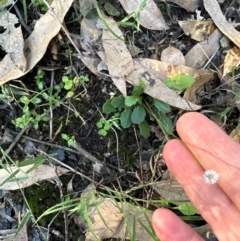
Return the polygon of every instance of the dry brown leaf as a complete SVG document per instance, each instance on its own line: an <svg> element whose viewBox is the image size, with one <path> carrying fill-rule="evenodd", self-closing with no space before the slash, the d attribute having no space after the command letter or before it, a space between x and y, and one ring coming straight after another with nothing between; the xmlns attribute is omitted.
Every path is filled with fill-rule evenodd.
<svg viewBox="0 0 240 241"><path fill-rule="evenodd" d="M96 240L95 236L96 237L101 240L104 239L113 237L122 221L123 217L123 213L121 213L117 204L115 200L108 198L107 198L103 200L98 200L99 204L94 206L94 207L89 209L88 212L93 224L92 230L87 232L86 235L86 241L92 241Z"/></svg>
<svg viewBox="0 0 240 241"><path fill-rule="evenodd" d="M154 70L153 65L146 66L144 67L142 63L141 64L137 58L134 62L128 50L126 44L121 40L111 34L108 30L104 29L102 37L104 50L106 52L98 52L99 55L108 67L110 75L118 89L126 96L126 80L130 83L135 86L139 85L139 79L141 79L145 82L146 86L145 93L146 93L153 97L163 101L168 104L185 110L196 110L201 108L201 106L195 105L185 100L181 97L174 91L170 89L162 82L170 75L169 73L172 69L170 65L165 64L164 66L168 68L170 66L169 70L163 68L158 69L164 71L157 76L151 73L151 67ZM97 70L100 61L95 62L92 58L88 58L85 56L79 56L81 59L92 72L98 75L102 75ZM123 35L115 22L111 19L106 17L105 19L110 27L117 35L121 37ZM180 68L178 72L172 72L177 75L177 74L181 73ZM155 67L155 61L154 64Z"/></svg>
<svg viewBox="0 0 240 241"><path fill-rule="evenodd" d="M19 231L16 237L13 238L12 241L25 241L29 240L28 235L27 228L27 224L25 224Z"/></svg>
<svg viewBox="0 0 240 241"><path fill-rule="evenodd" d="M57 17L55 17L51 9L42 17L36 22L34 29L31 35L25 40L24 47L24 54L26 58L27 63L27 67L25 71L23 71L15 64L10 56L6 55L0 63L0 85L1 85L11 80L19 78L24 75L31 70L44 55L50 41L53 37L57 35L61 28L61 23L63 20L66 13L72 4L73 0L55 0L51 6L55 13Z"/></svg>
<svg viewBox="0 0 240 241"><path fill-rule="evenodd" d="M18 189L27 187L37 182L49 179L55 178L56 174L53 167L44 164L31 171L29 172L31 173L26 173L31 169L32 169L34 165L33 164L22 167L10 166L7 167L9 171L7 171L3 169L0 170L0 179L2 184L12 173L13 173L19 170L19 171L14 177L19 179L20 178L24 178L24 180L18 182L13 180L12 178L10 182L7 182L2 185L1 184L1 189L6 190L16 190ZM69 170L60 167L57 168L59 175L66 174Z"/></svg>
<svg viewBox="0 0 240 241"><path fill-rule="evenodd" d="M207 60L211 58L213 54L215 54L220 47L220 40L222 36L221 32L217 29L210 35L210 36L208 39L202 42L195 45L185 56L186 66L193 68L198 69L202 68L207 61Z"/></svg>
<svg viewBox="0 0 240 241"><path fill-rule="evenodd" d="M208 12L215 24L224 35L225 35L234 43L239 47L240 47L240 34L234 27L231 23L228 23L225 17L222 12L218 2L217 0L203 0L205 9Z"/></svg>
<svg viewBox="0 0 240 241"><path fill-rule="evenodd" d="M236 46L235 46L231 49L230 49L225 57L224 64L223 76L224 76L232 71L232 69L237 68L240 64L240 48Z"/></svg>
<svg viewBox="0 0 240 241"><path fill-rule="evenodd" d="M144 209L142 209L139 207L128 204L130 203L125 202L123 203L119 203L120 206L124 213L124 220L120 225L117 231L113 237L122 240L130 240L134 233L129 233L129 229L130 231L135 231L135 241L152 240L154 240L146 230L147 229L150 230L152 229L151 224L151 220L152 214L153 213L148 210ZM146 228L146 229L141 225L141 222ZM136 225L134 228L134 223L136 223Z"/></svg>
<svg viewBox="0 0 240 241"><path fill-rule="evenodd" d="M4 12L2 12L0 18L0 25L5 27L6 28L4 32L0 34L0 44L5 52L7 53L12 61L13 64L22 71L25 71L26 67L26 60L25 58L23 48L24 50L24 41L22 33L21 26L20 26L16 28L15 25L18 24L18 20L16 16L8 11Z"/></svg>
<svg viewBox="0 0 240 241"><path fill-rule="evenodd" d="M205 21L193 20L190 20L186 21L178 21L178 22L180 26L183 30L185 34L185 35L189 36L193 39L199 41L203 41L207 39L213 32L216 28L216 27L212 21Z"/></svg>
<svg viewBox="0 0 240 241"><path fill-rule="evenodd" d="M153 184L153 189L162 197L167 200L189 200L189 199L186 193L183 188L180 184L176 179L172 177L171 179L167 180L162 180Z"/></svg>
<svg viewBox="0 0 240 241"><path fill-rule="evenodd" d="M151 229L150 225L151 221L152 212L140 208L136 206L131 205L126 202L117 202L113 199L107 198L102 200L98 199L93 202L95 203L94 207L88 210L89 216L93 222L92 226L86 234L86 241L95 241L96 239L101 240L108 238L118 238L122 240L129 239L134 234L129 232L135 232L135 241L151 240L151 237L141 224L142 222L146 228ZM133 226L135 222L135 229ZM140 224L139 219L141 222Z"/></svg>
<svg viewBox="0 0 240 241"><path fill-rule="evenodd" d="M121 40L114 36L110 32L109 30L103 29L102 37L102 41L104 49L105 57L105 62L108 67L109 72L112 79L114 83L124 96L126 96L126 84L124 76L128 75L128 73L132 70L133 66L133 64L132 57L125 43ZM113 19L109 18L106 17L105 20L114 33L121 38L123 38L123 35L121 31L116 24Z"/></svg>
<svg viewBox="0 0 240 241"><path fill-rule="evenodd" d="M166 0L166 2L172 2L180 6L190 12L193 12L203 5L203 0Z"/></svg>
<svg viewBox="0 0 240 241"><path fill-rule="evenodd" d="M168 27L165 21L161 12L154 1L155 0L148 0L146 6L141 10L140 15L140 24L144 27L153 30L164 30L168 29ZM130 14L134 12L138 11L139 7L142 3L144 1L140 0L119 0L119 1L127 13Z"/></svg>
<svg viewBox="0 0 240 241"><path fill-rule="evenodd" d="M99 44L97 41L102 33L102 30L98 29L97 26L97 22L99 18L89 19L83 18L82 22L81 23L81 46L86 52L87 50L87 54L91 54L93 51L94 46L98 46L96 45Z"/></svg>
<svg viewBox="0 0 240 241"><path fill-rule="evenodd" d="M170 46L166 48L162 51L161 56L161 61L170 63L178 65L185 65L185 59L181 51L171 46Z"/></svg>
<svg viewBox="0 0 240 241"><path fill-rule="evenodd" d="M195 81L191 87L187 89L186 90L184 94L184 98L187 100L192 102L195 103L197 102L197 98L196 94L199 88L208 82L213 80L215 77L214 72L208 73L210 72L205 72L207 73L199 74L199 75L195 77Z"/></svg>
<svg viewBox="0 0 240 241"><path fill-rule="evenodd" d="M190 68L184 66L180 66L155 60L149 59L136 59L134 62L134 69L126 78L127 81L135 86L139 85L139 78L145 83L146 87L144 92L151 96L171 105L181 109L188 110L196 110L202 107L194 104L184 99L180 96L173 90L167 87L163 82L166 78L175 76L179 74L189 74L193 75L199 72L198 70L194 70Z"/></svg>

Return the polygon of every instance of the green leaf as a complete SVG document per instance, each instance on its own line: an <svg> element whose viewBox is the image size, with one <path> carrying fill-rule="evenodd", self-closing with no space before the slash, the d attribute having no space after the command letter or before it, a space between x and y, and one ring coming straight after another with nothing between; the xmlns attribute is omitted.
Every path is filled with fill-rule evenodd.
<svg viewBox="0 0 240 241"><path fill-rule="evenodd" d="M118 121L113 121L112 123L117 129L122 130L118 123Z"/></svg>
<svg viewBox="0 0 240 241"><path fill-rule="evenodd" d="M68 135L63 133L62 132L61 136L64 140L68 141L70 139Z"/></svg>
<svg viewBox="0 0 240 241"><path fill-rule="evenodd" d="M37 79L36 82L39 90L43 90L43 82L41 80Z"/></svg>
<svg viewBox="0 0 240 241"><path fill-rule="evenodd" d="M20 99L21 102L25 104L28 104L30 101L28 97L26 96L22 96Z"/></svg>
<svg viewBox="0 0 240 241"><path fill-rule="evenodd" d="M112 112L116 111L116 110L112 104L111 101L112 103L112 99L110 99L106 101L103 106L103 113L108 114L112 113Z"/></svg>
<svg viewBox="0 0 240 241"><path fill-rule="evenodd" d="M90 10L86 15L85 18L88 19L93 19L97 17L98 15L96 9L94 9Z"/></svg>
<svg viewBox="0 0 240 241"><path fill-rule="evenodd" d="M50 96L45 92L44 92L41 94L44 99L47 100L48 100Z"/></svg>
<svg viewBox="0 0 240 241"><path fill-rule="evenodd" d="M67 93L67 97L70 98L74 95L74 91L68 91Z"/></svg>
<svg viewBox="0 0 240 241"><path fill-rule="evenodd" d="M181 90L191 87L195 80L194 79L191 75L188 75L180 74L176 76L171 78L167 78L164 83L170 88L172 88L176 89Z"/></svg>
<svg viewBox="0 0 240 241"><path fill-rule="evenodd" d="M98 132L98 134L102 136L106 136L107 135L107 131L103 129L100 129Z"/></svg>
<svg viewBox="0 0 240 241"><path fill-rule="evenodd" d="M71 137L67 142L69 147L72 147L74 144L74 140L75 142L74 138Z"/></svg>
<svg viewBox="0 0 240 241"><path fill-rule="evenodd" d="M68 81L69 81L69 77L67 76L62 76L62 80L64 83Z"/></svg>
<svg viewBox="0 0 240 241"><path fill-rule="evenodd" d="M35 124L34 122L33 128L34 126L35 130L38 130L39 125L37 121Z"/></svg>
<svg viewBox="0 0 240 241"><path fill-rule="evenodd" d="M130 107L136 104L138 100L138 96L132 96L134 95L130 96L127 96L125 99L125 105L129 107Z"/></svg>
<svg viewBox="0 0 240 241"><path fill-rule="evenodd" d="M34 97L35 98L31 99L31 103L36 104L34 105L41 103L42 102L40 98Z"/></svg>
<svg viewBox="0 0 240 241"><path fill-rule="evenodd" d="M25 105L23 109L23 113L25 113L29 111L29 106L27 105Z"/></svg>
<svg viewBox="0 0 240 241"><path fill-rule="evenodd" d="M164 126L164 131L165 129L166 134L172 134L174 128L173 125L172 121L165 113L161 113L160 118L161 121Z"/></svg>
<svg viewBox="0 0 240 241"><path fill-rule="evenodd" d="M120 95L122 96L115 97L113 98L111 103L114 108L116 108L117 110L117 108L121 109L121 108L125 107L125 100L124 96Z"/></svg>
<svg viewBox="0 0 240 241"><path fill-rule="evenodd" d="M104 125L104 130L106 130L106 131L110 129L111 127L111 123L108 121L106 121Z"/></svg>
<svg viewBox="0 0 240 241"><path fill-rule="evenodd" d="M131 117L132 113L132 109L128 107L127 107L125 111L122 112L120 119L121 126L124 128L126 128L130 127L131 123L132 125Z"/></svg>
<svg viewBox="0 0 240 241"><path fill-rule="evenodd" d="M107 13L111 16L118 16L119 15L119 11L111 4L107 2L104 6L105 9Z"/></svg>
<svg viewBox="0 0 240 241"><path fill-rule="evenodd" d="M189 202L185 203L183 203L178 206L177 209L183 213L184 215L188 215L187 216L196 214L197 212L196 208Z"/></svg>
<svg viewBox="0 0 240 241"><path fill-rule="evenodd" d="M45 116L41 119L46 122L50 120L50 116Z"/></svg>
<svg viewBox="0 0 240 241"><path fill-rule="evenodd" d="M65 81L64 89L66 90L70 90L73 86L73 82L70 80L66 82Z"/></svg>
<svg viewBox="0 0 240 241"><path fill-rule="evenodd" d="M150 129L149 125L145 119L144 121L139 124L138 124L140 131L141 135L145 138L147 139L150 135Z"/></svg>
<svg viewBox="0 0 240 241"><path fill-rule="evenodd" d="M98 128L102 128L103 127L103 123L100 121L99 120L96 124Z"/></svg>
<svg viewBox="0 0 240 241"><path fill-rule="evenodd" d="M140 124L144 120L146 116L146 112L143 106L142 105L138 105L140 106L135 107L132 113L131 118L131 119L134 124Z"/></svg>
<svg viewBox="0 0 240 241"><path fill-rule="evenodd" d="M16 241L15 237L17 237L20 232L27 224L31 217L32 219L33 217L32 213L31 211L27 211L21 221L19 225L18 223L18 227L15 234L14 238Z"/></svg>
<svg viewBox="0 0 240 241"><path fill-rule="evenodd" d="M138 97L144 92L144 89L140 86L135 86L132 92L132 95Z"/></svg>
<svg viewBox="0 0 240 241"><path fill-rule="evenodd" d="M170 112L171 108L170 109L170 105L167 105L169 104L163 102L159 100L154 98L153 104L158 110L159 111L165 113L166 113Z"/></svg>

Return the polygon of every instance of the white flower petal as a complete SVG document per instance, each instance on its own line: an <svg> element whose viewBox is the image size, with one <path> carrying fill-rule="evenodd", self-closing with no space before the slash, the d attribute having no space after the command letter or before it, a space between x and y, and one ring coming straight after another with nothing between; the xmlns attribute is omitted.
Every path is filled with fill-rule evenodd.
<svg viewBox="0 0 240 241"><path fill-rule="evenodd" d="M204 173L204 179L207 184L213 184L217 183L217 182L219 178L219 174L214 170L206 170Z"/></svg>

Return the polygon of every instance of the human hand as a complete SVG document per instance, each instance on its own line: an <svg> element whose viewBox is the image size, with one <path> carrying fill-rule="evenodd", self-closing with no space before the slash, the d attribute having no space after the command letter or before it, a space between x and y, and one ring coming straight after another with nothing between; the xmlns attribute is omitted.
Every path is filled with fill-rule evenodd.
<svg viewBox="0 0 240 241"><path fill-rule="evenodd" d="M192 112L183 115L177 123L177 130L182 142L178 140L171 140L164 146L163 155L168 167L173 175L181 184L192 202L204 219L209 223L213 230L219 241L240 241L240 196L239 192L240 184L240 145L234 141L215 124L202 114ZM153 227L158 237L163 241L201 241L203 240L195 231L169 210L161 208L155 211L152 218ZM202 167L206 170L215 170L219 175L219 179L217 183L212 185L205 182L203 177L204 171ZM187 146L193 154L185 147Z"/></svg>

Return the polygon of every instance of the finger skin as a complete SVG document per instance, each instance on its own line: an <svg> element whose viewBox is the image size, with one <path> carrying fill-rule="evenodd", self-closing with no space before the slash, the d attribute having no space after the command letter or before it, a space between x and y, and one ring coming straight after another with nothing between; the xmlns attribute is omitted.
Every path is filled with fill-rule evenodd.
<svg viewBox="0 0 240 241"><path fill-rule="evenodd" d="M153 227L155 231L155 232L161 241L203 241L203 239L191 228L172 212L166 209L160 208L162 209L158 209L153 213L152 220Z"/></svg>
<svg viewBox="0 0 240 241"><path fill-rule="evenodd" d="M240 211L240 197L239 193L240 187L240 180L239 176L240 172L240 145L229 137L226 133L221 130L216 124L200 113L195 113L194 112L185 114L181 117L177 123L177 130L179 135L181 139L188 147L194 154L197 159L201 164L205 170L213 169L219 173L219 179L218 184L231 199Z"/></svg>
<svg viewBox="0 0 240 241"><path fill-rule="evenodd" d="M206 221L210 224L219 240L223 241L228 240L235 241L239 240L240 215L239 211L231 200L217 184L213 185L206 184L203 177L204 172L202 168L182 142L178 140L171 140L164 146L163 155L167 165L171 172L183 187L194 205Z"/></svg>

